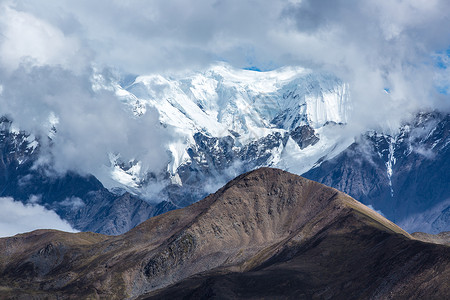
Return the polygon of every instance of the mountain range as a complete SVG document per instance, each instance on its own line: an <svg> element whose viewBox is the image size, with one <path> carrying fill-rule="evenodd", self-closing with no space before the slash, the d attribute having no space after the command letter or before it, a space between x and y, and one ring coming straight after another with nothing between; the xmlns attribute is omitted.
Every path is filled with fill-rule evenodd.
<svg viewBox="0 0 450 300"><path fill-rule="evenodd" d="M241 298L302 299L322 298L327 299L444 299L449 293L450 252L448 235L411 235L379 214L338 190L278 169L262 168L239 176L211 195L192 205L151 218L125 234L117 236L107 236L90 232L68 233L52 230L41 230L0 239L0 294L2 298L66 299L81 298L135 299L204 299L208 298L233 299Z"/></svg>
<svg viewBox="0 0 450 300"><path fill-rule="evenodd" d="M138 119L152 109L157 111L160 121L171 137L166 146L169 157L166 168L159 170L143 169L139 156L126 158L109 152L110 166L103 166L108 172L86 175L70 169L66 174L54 174L51 166L39 163L42 141L58 134L57 123L48 137L37 136L15 128L12 119L2 117L0 130L1 166L0 196L13 198L24 203L35 202L55 211L75 229L106 234L122 234L152 216L196 202L239 174L264 166L277 167L335 187L377 210L410 232L419 231L434 233L450 230L450 177L447 172L449 164L449 113L434 111L425 111L405 120L401 128L379 128L348 134L352 103L347 84L331 74L316 72L304 68L292 67L266 72L234 69L226 64L218 64L204 71L170 75L155 74L135 77L127 82L105 78L93 82L93 90L105 89L114 91L117 98Z"/></svg>
<svg viewBox="0 0 450 300"><path fill-rule="evenodd" d="M421 231L436 233L450 230L450 175L448 171L450 167L450 115L436 112L418 114L415 119L401 127L397 134L381 134L375 131L367 132L340 154L303 174L306 177L334 187L379 210L388 218L392 220L410 232Z"/></svg>

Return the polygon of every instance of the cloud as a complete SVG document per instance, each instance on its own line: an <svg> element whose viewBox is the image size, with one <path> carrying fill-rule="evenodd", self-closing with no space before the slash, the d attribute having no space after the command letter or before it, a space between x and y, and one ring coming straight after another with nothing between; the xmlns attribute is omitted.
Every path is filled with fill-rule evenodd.
<svg viewBox="0 0 450 300"><path fill-rule="evenodd" d="M131 110L120 102L113 92L106 90L93 90L91 78L92 70L88 70L80 75L59 66L35 66L23 65L13 72L2 76L4 89L0 97L0 106L2 110L12 116L14 122L18 128L31 132L41 137L40 141L43 147L42 152L42 161L52 163L56 171L61 172L68 170L74 170L83 173L91 173L102 178L103 166L110 166L108 153L120 153L124 161L135 159L143 161L142 171L160 171L168 160L164 142L170 137L170 131L165 129L160 125L157 112L149 108L146 114L138 118L134 116ZM54 136L50 146L46 138L53 125L58 132Z"/></svg>
<svg viewBox="0 0 450 300"><path fill-rule="evenodd" d="M382 122L385 127L396 127L401 119L421 108L450 109L449 97L436 92L448 89L449 70L436 68L436 54L450 48L450 20L447 13L450 9L450 2L443 0L370 0L366 1L348 0L256 1L220 1L199 0L194 2L157 0L149 2L135 1L41 1L6 1L6 16L20 16L24 22L7 26L3 33L24 28L25 36L12 41L26 40L36 46L34 48L21 47L12 61L15 65L19 56L26 54L44 63L59 63L67 66L66 60L79 62L76 66L88 60L102 66L113 66L130 73L141 74L203 68L216 60L224 60L236 67L256 67L263 69L296 64L334 72L349 83L355 104L353 122L367 127Z"/></svg>
<svg viewBox="0 0 450 300"><path fill-rule="evenodd" d="M53 122L58 121L53 153L46 158L54 161L57 170L75 169L100 175L100 165L109 165L107 152L121 153L124 160L135 159L144 160L143 170L157 170L168 160L163 144L170 138L170 132L159 127L157 112L150 109L142 118L136 118L122 105L111 91L92 88L93 74L103 74L105 78L117 72L117 79L128 74L172 73L189 69L201 69L218 60L226 61L235 67L256 67L263 70L286 65L300 65L335 73L349 84L353 102L353 114L349 121L357 133L368 127L396 128L402 120L420 109L450 109L448 90L450 78L447 50L450 46L450 2L443 0L368 0L236 1L206 0L190 1L174 0L136 1L101 0L95 1L42 1L11 0L2 2L0 17L0 99L2 113L9 113L21 128L46 135Z"/></svg>
<svg viewBox="0 0 450 300"><path fill-rule="evenodd" d="M36 204L24 204L8 197L0 197L0 237L12 236L19 233L23 233L39 229L55 229L70 232L77 232L67 222L62 220L54 211L51 211L40 205Z"/></svg>
<svg viewBox="0 0 450 300"><path fill-rule="evenodd" d="M384 217L385 216L382 212L381 210L377 210L371 205L367 205L368 208L374 211Z"/></svg>
<svg viewBox="0 0 450 300"><path fill-rule="evenodd" d="M212 60L226 60L239 66L248 64L250 59L263 65L261 46L269 39L268 34L279 21L279 16L285 5L285 1L266 1L262 2L246 1L220 1L199 0L194 2L157 0L149 2L135 1L109 1L103 0L93 1L62 1L37 2L29 1L7 1L12 10L31 15L56 28L67 38L76 39L81 45L92 50L99 64L119 67L132 73L140 74L197 67L210 64Z"/></svg>
<svg viewBox="0 0 450 300"><path fill-rule="evenodd" d="M3 67L10 71L15 70L22 62L29 62L38 65L61 65L77 69L83 57L81 50L81 45L76 37L65 36L60 30L43 20L36 17L29 13L15 10L6 4L2 4L0 12L0 26L1 30L0 47L0 61Z"/></svg>
<svg viewBox="0 0 450 300"><path fill-rule="evenodd" d="M354 107L353 122L367 126L378 124L393 128L404 118L420 109L431 108L450 109L450 99L437 93L436 85L442 85L436 81L437 72L443 73L435 65L434 53L450 48L450 20L446 12L450 10L450 3L446 1L354 1L332 0L315 1L305 0L286 9L284 15L295 23L295 29L274 37L284 47L289 45L297 50L295 57L310 65L331 70L350 84ZM384 89L388 89L390 93L384 93ZM445 77L441 74L439 80Z"/></svg>
<svg viewBox="0 0 450 300"><path fill-rule="evenodd" d="M69 197L58 203L59 205L67 207L70 207L71 210L75 211L85 206L85 204L81 198L72 196L72 197L69 198Z"/></svg>

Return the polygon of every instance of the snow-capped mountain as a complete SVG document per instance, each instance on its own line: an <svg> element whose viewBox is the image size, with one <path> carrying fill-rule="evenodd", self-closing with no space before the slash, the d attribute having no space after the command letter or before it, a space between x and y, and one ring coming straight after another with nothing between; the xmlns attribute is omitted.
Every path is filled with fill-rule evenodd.
<svg viewBox="0 0 450 300"><path fill-rule="evenodd" d="M204 192L212 192L220 185L239 173L261 166L287 167L300 174L310 169L319 158L344 149L353 141L341 139L338 133L340 126L346 123L351 109L347 85L336 77L329 74L316 73L306 69L290 67L268 72L261 72L234 69L225 64L219 64L203 72L185 74L174 76L150 75L137 77L133 83L124 87L115 85L116 93L137 115L145 114L147 106L156 108L159 113L161 123L173 129L177 137L167 147L171 157L166 171L172 185L169 190L182 188L192 191L193 186L202 181ZM126 170L118 167L119 163L114 159L112 173L122 185L138 193L148 175L142 174L137 161L125 162ZM180 200L175 199L172 194L171 200L178 204ZM184 199L186 194L182 193Z"/></svg>
<svg viewBox="0 0 450 300"><path fill-rule="evenodd" d="M422 113L399 129L387 130L370 130L354 137L346 134L346 124L352 111L352 107L347 85L334 76L300 68L286 68L268 72L259 72L234 69L222 63L203 72L164 77L160 75L140 76L129 86L116 88L116 93L139 114L145 112L145 107L155 107L160 114L161 123L172 127L180 137L167 146L172 158L167 169L167 176L171 181L159 195L179 206L184 206L213 191L237 174L262 166L276 167L300 174L338 188L373 207L410 230L423 230L431 232L449 230L448 205L443 205L450 199L449 178L445 167L448 163L449 127L448 115L437 113ZM347 171L336 175L342 168Z"/></svg>
<svg viewBox="0 0 450 300"><path fill-rule="evenodd" d="M397 134L387 134L374 131L370 131L363 135L347 149L333 159L326 161L304 174L305 177L316 180L343 191L366 204L380 211L388 218L410 231L422 231L436 233L450 230L450 157L450 115L437 112L431 113L421 113L413 120L402 126Z"/></svg>
<svg viewBox="0 0 450 300"><path fill-rule="evenodd" d="M107 173L85 177L72 172L65 174L51 174L51 167L36 163L40 156L40 140L33 135L17 130L7 118L1 120L2 178L0 196L9 196L26 203L33 201L55 211L76 229L112 234L123 233L149 217L177 207L183 207L201 199L241 173L263 166L277 167L318 181L337 188L377 210L408 229L435 232L449 229L450 178L447 171L449 167L450 124L449 115L441 113L423 113L396 131L371 130L349 135L347 129L352 111L348 85L332 75L294 67L265 72L235 69L225 64L218 64L204 71L171 75L156 74L137 77L128 84L120 84L112 80L104 80L101 74L93 75L93 90L106 89L113 92L136 119L143 117L150 109L158 113L160 122L166 129L169 137L165 146L170 158L162 170L148 170L138 156L125 159L118 153L107 153L111 165L103 167ZM56 123L48 138L52 139L58 132Z"/></svg>
<svg viewBox="0 0 450 300"><path fill-rule="evenodd" d="M76 229L113 234L125 232L147 218L174 208L187 205L200 199L240 173L262 166L277 166L286 168L294 155L298 162L295 166L298 174L307 171L321 156L335 154L353 141L342 141L336 133L347 120L350 108L346 84L330 74L320 74L301 68L286 68L269 72L259 72L235 69L221 63L203 72L169 76L156 75L140 76L127 86L102 80L101 75L93 76L93 90L105 89L112 90L136 118L142 117L150 107L155 108L159 114L161 123L170 131L172 139L166 146L170 157L166 168L157 172L144 169L138 157L124 161L119 153L108 153L112 165L104 167L108 170L107 177L80 176L73 172L62 174L52 173L51 166L38 162L43 153L40 141L45 137L36 138L32 135L14 128L14 124L6 118L2 119L3 179L1 196L8 196L31 205L41 205L56 212ZM55 121L47 138L52 139L58 134L58 125ZM149 198L158 204L148 204L141 197ZM157 195L152 189L155 185L161 189ZM103 187L102 183L107 185L109 191Z"/></svg>

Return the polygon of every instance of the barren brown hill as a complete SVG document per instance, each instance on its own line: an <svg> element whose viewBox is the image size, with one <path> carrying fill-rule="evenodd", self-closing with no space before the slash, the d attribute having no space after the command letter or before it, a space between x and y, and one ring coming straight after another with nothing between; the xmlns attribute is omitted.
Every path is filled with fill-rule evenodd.
<svg viewBox="0 0 450 300"><path fill-rule="evenodd" d="M416 232L412 233L412 236L416 239L431 243L442 244L449 246L450 246L450 231L445 231L447 232L442 232L438 234L431 234L420 232Z"/></svg>
<svg viewBox="0 0 450 300"><path fill-rule="evenodd" d="M112 237L89 233L71 234L57 231L41 230L0 240L0 298L71 299L103 298L108 299L144 298L189 299L282 298L303 299L409 299L413 298L444 299L450 295L448 280L450 276L450 250L448 246L418 241L394 224L350 197L332 188L277 169L263 168L239 176L214 194L191 206L152 218L125 234Z"/></svg>

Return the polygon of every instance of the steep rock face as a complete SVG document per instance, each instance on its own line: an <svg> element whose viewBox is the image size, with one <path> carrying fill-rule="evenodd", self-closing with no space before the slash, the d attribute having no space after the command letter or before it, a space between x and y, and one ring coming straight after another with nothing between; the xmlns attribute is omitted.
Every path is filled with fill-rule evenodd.
<svg viewBox="0 0 450 300"><path fill-rule="evenodd" d="M426 296L432 299L439 299L450 292L446 283L450 270L450 254L448 246L425 243L415 240L399 227L345 194L320 184L277 169L263 168L240 176L213 194L186 208L172 211L150 219L122 236L109 237L87 233L70 234L54 231L39 231L0 240L0 270L1 282L0 295L6 298L14 295L56 298L83 297L128 298L175 297L200 298L204 297L237 298L260 297L277 298L284 297L309 298L314 297L337 298L397 298Z"/></svg>
<svg viewBox="0 0 450 300"><path fill-rule="evenodd" d="M114 86L121 99L136 111L137 107L153 107L159 112L161 123L173 129L178 137L167 146L172 159L167 168L167 176L171 181L171 185L160 194L159 198L168 198L177 205L182 206L192 203L184 197L189 194L192 200L198 200L219 187L213 182L224 184L238 174L263 166L281 167L286 146L289 140L294 144L287 152L304 155L311 168L316 159L310 155L322 156L328 154L336 145L326 139L336 136L324 129L328 124L344 124L347 120L351 106L346 84L334 76L297 67L284 68L268 72L259 72L235 69L225 64L217 64L204 71L172 76L164 76L157 74L137 77L132 84L122 87L118 85ZM145 173L133 175L133 182L118 182L130 191L139 194L139 188L145 185ZM315 146L321 137L325 136L321 145L317 145L313 151L303 151L305 148ZM303 172L309 170L307 162Z"/></svg>
<svg viewBox="0 0 450 300"><path fill-rule="evenodd" d="M303 125L298 127L294 130L290 134L292 138L299 146L302 150L308 146L316 144L319 140L319 139L312 128L311 127L307 125Z"/></svg>
<svg viewBox="0 0 450 300"><path fill-rule="evenodd" d="M449 209L450 211L450 175L448 171L450 167L450 115L437 113L426 113L418 115L412 123L404 125L398 134L394 135L381 134L374 132L368 133L342 153L334 158L307 172L304 176L336 188L383 212L386 216L409 231L425 231L437 233L450 230Z"/></svg>

